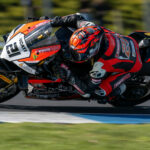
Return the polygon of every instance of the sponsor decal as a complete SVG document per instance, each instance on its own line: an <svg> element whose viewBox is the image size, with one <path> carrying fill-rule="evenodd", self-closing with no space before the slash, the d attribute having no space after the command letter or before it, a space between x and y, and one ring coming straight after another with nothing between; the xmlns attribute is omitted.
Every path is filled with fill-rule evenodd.
<svg viewBox="0 0 150 150"><path fill-rule="evenodd" d="M125 39L124 38L120 38L122 45L122 51L125 55L128 59L130 56L130 49L129 42Z"/></svg>
<svg viewBox="0 0 150 150"><path fill-rule="evenodd" d="M33 55L33 59L36 60L38 56L37 55Z"/></svg>
<svg viewBox="0 0 150 150"><path fill-rule="evenodd" d="M14 63L22 69L31 74L35 74L36 72L36 70L32 68L23 62L20 63L19 61L14 61Z"/></svg>
<svg viewBox="0 0 150 150"><path fill-rule="evenodd" d="M26 46L25 46L23 41L21 37L19 40L19 41L22 48L25 53L27 51Z"/></svg>
<svg viewBox="0 0 150 150"><path fill-rule="evenodd" d="M20 63L19 66L22 67L23 67L23 63Z"/></svg>
<svg viewBox="0 0 150 150"><path fill-rule="evenodd" d="M30 63L35 64L39 62L38 60L33 60L35 61L25 61L26 63Z"/></svg>
<svg viewBox="0 0 150 150"><path fill-rule="evenodd" d="M53 46L45 47L37 49L37 54L49 52L58 50L59 48L60 50L60 45L55 45Z"/></svg>
<svg viewBox="0 0 150 150"><path fill-rule="evenodd" d="M36 71L30 67L26 65L23 65L22 69L28 72L28 73L35 74Z"/></svg>
<svg viewBox="0 0 150 150"><path fill-rule="evenodd" d="M131 49L130 45L129 40L128 40L125 38L118 35L116 39L117 44L117 48L116 55L115 54L116 58L123 59L129 59L131 54Z"/></svg>

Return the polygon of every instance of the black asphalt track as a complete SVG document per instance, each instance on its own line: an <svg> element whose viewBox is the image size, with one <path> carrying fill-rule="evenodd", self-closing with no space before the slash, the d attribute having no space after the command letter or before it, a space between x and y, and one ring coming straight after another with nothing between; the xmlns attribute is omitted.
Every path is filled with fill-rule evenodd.
<svg viewBox="0 0 150 150"><path fill-rule="evenodd" d="M125 114L150 114L150 101L148 101L142 104L138 105L134 107L124 108L115 108L108 104L99 104L95 101L87 102L89 101L77 101L73 100L67 101L69 100L63 101L52 101L44 100L28 99L24 98L22 94L21 93L17 95L17 96L10 100L6 102L0 104L0 111L23 111L37 111L56 112L60 112L79 113L100 113Z"/></svg>

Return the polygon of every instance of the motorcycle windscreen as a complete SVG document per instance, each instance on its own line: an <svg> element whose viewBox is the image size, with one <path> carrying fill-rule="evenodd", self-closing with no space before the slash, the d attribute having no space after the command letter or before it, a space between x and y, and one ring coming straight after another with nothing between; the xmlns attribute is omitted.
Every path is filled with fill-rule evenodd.
<svg viewBox="0 0 150 150"><path fill-rule="evenodd" d="M37 27L26 35L25 36L25 40L28 47L28 48L32 50L33 48L37 47L41 47L45 45L45 42L50 41L51 37L52 29L50 23L45 23L47 24L43 24L42 26Z"/></svg>
<svg viewBox="0 0 150 150"><path fill-rule="evenodd" d="M24 59L18 60L20 61L24 61L30 63L36 63L40 61L49 57L53 57L53 55L54 55L59 51L61 47L55 35L52 35L52 31L51 28L50 23L47 23L35 29L27 35L25 37L25 41L27 46L30 50L31 54L30 53L30 57Z"/></svg>

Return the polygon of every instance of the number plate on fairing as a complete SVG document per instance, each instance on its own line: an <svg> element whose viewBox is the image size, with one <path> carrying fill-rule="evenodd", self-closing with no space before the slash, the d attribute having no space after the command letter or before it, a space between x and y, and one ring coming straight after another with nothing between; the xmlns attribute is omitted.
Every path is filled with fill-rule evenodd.
<svg viewBox="0 0 150 150"><path fill-rule="evenodd" d="M25 34L20 33L18 34L7 43L6 44L3 49L2 53L1 54L1 58L3 58L9 61L14 61L20 59L26 58L30 56L30 51L27 46L25 42L24 35Z"/></svg>

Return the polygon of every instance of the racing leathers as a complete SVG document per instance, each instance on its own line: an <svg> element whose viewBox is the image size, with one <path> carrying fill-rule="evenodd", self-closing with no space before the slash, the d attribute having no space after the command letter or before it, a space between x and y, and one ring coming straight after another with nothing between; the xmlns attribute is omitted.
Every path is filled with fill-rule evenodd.
<svg viewBox="0 0 150 150"><path fill-rule="evenodd" d="M75 87L79 94L86 98L90 97L91 93L93 94L93 93L102 97L111 96L115 90L119 91L118 95L123 93L125 90L125 86L123 83L130 78L131 78L132 75L140 70L142 66L142 62L140 57L138 43L132 38L128 36L124 36L111 31L105 28L100 26L99 28L100 28L104 31L101 48L99 50L98 54L95 55L92 59L94 60L94 64L92 69L89 73L90 78L88 82L84 83L81 81L79 79L76 75L72 75L70 69L64 64L61 65L61 68L70 74L69 81L70 84ZM79 14L72 14L74 15L70 15L62 17L55 17L52 21L52 26L55 27L62 26L74 28L76 29L89 26L98 26L94 24L94 23L87 20L81 15ZM75 62L78 63L83 63L81 62Z"/></svg>

